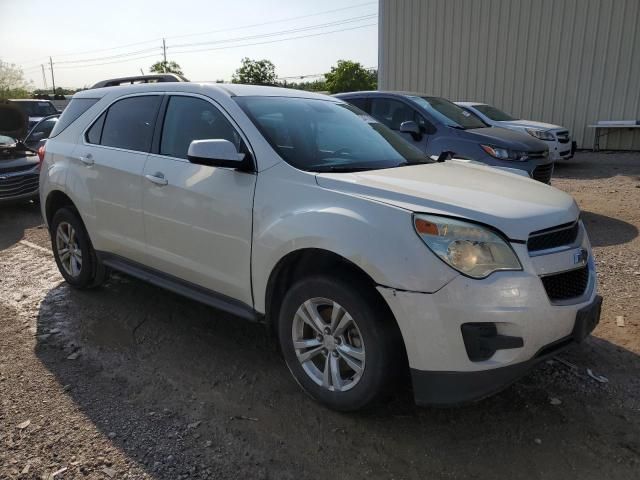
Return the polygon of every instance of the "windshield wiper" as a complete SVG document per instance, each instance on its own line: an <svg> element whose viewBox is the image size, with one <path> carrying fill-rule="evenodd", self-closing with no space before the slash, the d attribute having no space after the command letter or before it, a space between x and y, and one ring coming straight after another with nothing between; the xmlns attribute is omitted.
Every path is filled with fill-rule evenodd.
<svg viewBox="0 0 640 480"><path fill-rule="evenodd" d="M462 130L466 130L466 128L462 126L458 125L447 125L451 128Z"/></svg>

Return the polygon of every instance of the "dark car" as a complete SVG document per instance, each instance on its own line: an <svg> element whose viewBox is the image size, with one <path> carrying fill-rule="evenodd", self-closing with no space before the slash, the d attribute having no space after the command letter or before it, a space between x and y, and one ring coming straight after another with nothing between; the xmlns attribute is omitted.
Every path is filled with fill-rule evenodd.
<svg viewBox="0 0 640 480"><path fill-rule="evenodd" d="M11 102L0 102L0 203L20 201L37 201L38 197L40 160L37 151L41 144L49 135L57 119L58 115L46 117L34 126L28 134L26 116L24 112Z"/></svg>
<svg viewBox="0 0 640 480"><path fill-rule="evenodd" d="M13 99L9 101L15 104L25 113L28 118L28 129L32 128L44 118L53 115L59 114L61 113L50 100L32 99Z"/></svg>
<svg viewBox="0 0 640 480"><path fill-rule="evenodd" d="M531 177L545 183L549 183L553 170L553 163L549 158L547 145L529 135L501 128L491 127L478 118L447 99L414 93L378 91L337 94L336 96L356 106L390 128L430 156L438 156L448 153L495 166L525 170Z"/></svg>

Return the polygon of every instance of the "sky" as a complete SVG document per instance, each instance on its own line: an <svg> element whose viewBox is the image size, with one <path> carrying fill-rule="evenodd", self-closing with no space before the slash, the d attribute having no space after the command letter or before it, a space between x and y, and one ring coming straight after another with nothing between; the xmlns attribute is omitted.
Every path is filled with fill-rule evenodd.
<svg viewBox="0 0 640 480"><path fill-rule="evenodd" d="M0 60L22 66L26 80L32 80L34 88L44 88L41 64L45 64L47 85L51 89L50 55L53 60L53 70L57 87L76 88L88 86L102 79L147 73L150 66L163 58L162 39L166 38L167 60L178 62L187 78L193 81L229 80L243 57L272 60L279 78L318 74L327 71L341 59L358 61L368 68L377 66L377 0L262 0L110 0L106 2L91 0L0 0ZM287 81L302 81L296 77Z"/></svg>

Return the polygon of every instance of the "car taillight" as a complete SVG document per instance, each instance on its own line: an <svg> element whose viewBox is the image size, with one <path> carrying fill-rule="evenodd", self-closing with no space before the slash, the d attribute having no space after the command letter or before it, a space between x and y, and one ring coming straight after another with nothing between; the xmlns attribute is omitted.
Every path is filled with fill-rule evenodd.
<svg viewBox="0 0 640 480"><path fill-rule="evenodd" d="M44 144L40 146L37 151L37 154L39 158L39 163L38 167L40 168L41 167L44 160L45 154L45 146Z"/></svg>

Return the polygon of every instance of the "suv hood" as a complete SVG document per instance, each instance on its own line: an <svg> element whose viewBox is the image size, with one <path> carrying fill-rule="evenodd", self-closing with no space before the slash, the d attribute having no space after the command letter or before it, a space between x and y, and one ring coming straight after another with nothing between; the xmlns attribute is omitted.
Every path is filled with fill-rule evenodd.
<svg viewBox="0 0 640 480"><path fill-rule="evenodd" d="M22 110L17 106L7 101L0 101L0 135L6 136L16 139L23 139L27 133L28 123L28 119Z"/></svg>
<svg viewBox="0 0 640 480"><path fill-rule="evenodd" d="M506 127L513 126L511 127L529 128L533 128L547 130L566 130L565 128L560 126L547 123L527 120L515 120L511 121L502 121L496 122L498 126L502 126Z"/></svg>
<svg viewBox="0 0 640 480"><path fill-rule="evenodd" d="M579 214L579 209L571 196L555 188L524 177L482 165L453 162L445 162L353 173L318 173L315 180L321 187L378 201L414 212L438 214L458 217L490 225L504 233L509 239L526 241L531 232L575 221Z"/></svg>
<svg viewBox="0 0 640 480"><path fill-rule="evenodd" d="M535 152L548 150L548 146L543 142L535 138L528 134L503 128L495 127L488 127L484 128L463 130L467 135L471 135L478 143L487 144L498 147L527 152Z"/></svg>

